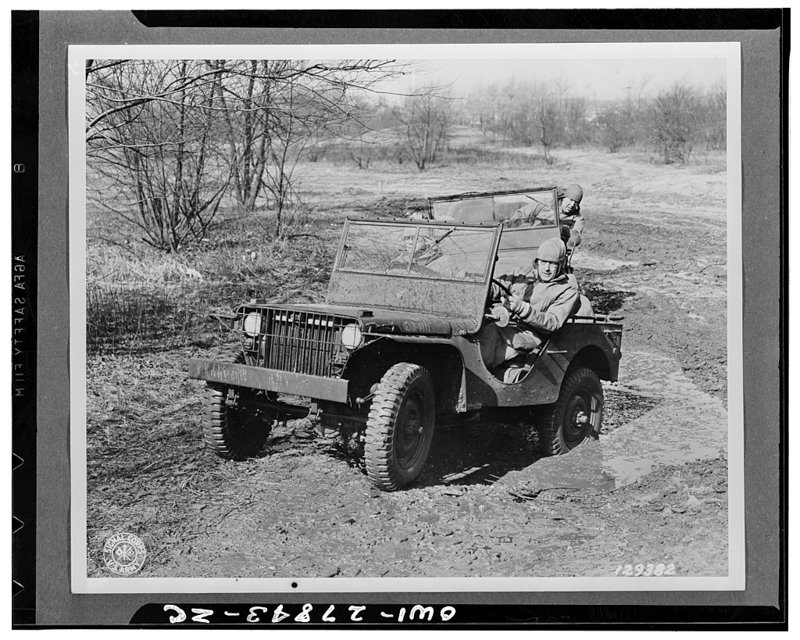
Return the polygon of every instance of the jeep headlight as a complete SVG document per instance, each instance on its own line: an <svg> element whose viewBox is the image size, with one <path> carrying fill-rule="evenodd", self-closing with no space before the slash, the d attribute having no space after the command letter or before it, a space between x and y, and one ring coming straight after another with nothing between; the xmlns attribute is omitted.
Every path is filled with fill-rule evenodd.
<svg viewBox="0 0 800 640"><path fill-rule="evenodd" d="M360 347L364 341L362 332L358 324L351 324L346 326L342 329L340 338L344 347L351 350Z"/></svg>
<svg viewBox="0 0 800 640"><path fill-rule="evenodd" d="M246 334L255 337L261 333L262 321L262 317L259 313L251 312L244 317L243 324L243 329Z"/></svg>

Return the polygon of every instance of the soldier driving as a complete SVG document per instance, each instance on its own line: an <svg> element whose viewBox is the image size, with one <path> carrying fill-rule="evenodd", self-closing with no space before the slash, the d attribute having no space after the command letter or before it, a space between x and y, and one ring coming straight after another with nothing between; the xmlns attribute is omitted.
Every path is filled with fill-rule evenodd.
<svg viewBox="0 0 800 640"><path fill-rule="evenodd" d="M580 305L579 292L573 279L567 277L565 267L567 250L564 242L557 238L549 238L539 248L532 269L525 273L499 277L502 283L509 283L510 287L504 291L496 284L492 284L492 300L500 299L504 307L513 314L513 319L507 326L501 327L495 322L487 324L478 335L485 367L492 369L506 361L536 348L542 344L544 337L560 329L569 317Z"/></svg>

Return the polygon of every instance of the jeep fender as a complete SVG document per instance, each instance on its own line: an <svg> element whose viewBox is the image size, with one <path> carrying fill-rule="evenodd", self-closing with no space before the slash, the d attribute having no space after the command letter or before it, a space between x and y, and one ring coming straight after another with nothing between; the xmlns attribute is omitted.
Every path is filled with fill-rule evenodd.
<svg viewBox="0 0 800 640"><path fill-rule="evenodd" d="M387 336L369 342L351 355L343 372L343 377L350 381L350 391L353 396L367 396L386 371L399 362L408 362L425 367L433 378L437 413L455 413L465 411L464 396L464 364L462 356L452 339L426 336Z"/></svg>

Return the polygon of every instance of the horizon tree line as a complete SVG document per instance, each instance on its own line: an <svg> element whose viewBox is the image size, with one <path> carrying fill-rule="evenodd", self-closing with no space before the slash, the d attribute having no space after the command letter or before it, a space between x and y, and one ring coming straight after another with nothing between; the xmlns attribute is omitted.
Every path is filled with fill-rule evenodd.
<svg viewBox="0 0 800 640"><path fill-rule="evenodd" d="M286 217L299 202L292 176L301 159L314 162L344 149L337 157L366 170L375 156L411 162L422 172L448 155L453 127L458 123L480 130L486 145L540 147L546 163L553 163L555 148L595 144L615 153L626 147L647 147L658 153L665 164L690 162L698 147L720 150L726 145L726 87L721 83L702 91L680 81L645 98L642 85L634 99L600 102L577 95L565 82L525 82L518 80L481 87L462 100L454 97L449 87L428 85L409 95L386 95L385 82L410 72L412 63L390 60L88 60L86 67L86 146L88 167L95 175L86 194L94 204L142 229L146 243L172 253L207 236L223 201L232 202L238 215L251 216L256 210L270 210L276 238L286 233Z"/></svg>

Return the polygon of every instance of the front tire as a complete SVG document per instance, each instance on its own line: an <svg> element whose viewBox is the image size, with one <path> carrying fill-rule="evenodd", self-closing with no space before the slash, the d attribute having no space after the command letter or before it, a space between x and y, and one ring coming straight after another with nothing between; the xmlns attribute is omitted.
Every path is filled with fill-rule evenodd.
<svg viewBox="0 0 800 640"><path fill-rule="evenodd" d="M549 456L565 454L590 438L598 436L601 429L604 400L602 388L597 374L591 369L581 367L571 371L563 381L557 402L544 410L539 427L539 443L542 453Z"/></svg>
<svg viewBox="0 0 800 640"><path fill-rule="evenodd" d="M237 407L230 406L228 402L229 387L216 383L207 382L204 399L205 417L203 428L203 434L206 445L217 455L225 459L240 461L257 456L261 451L271 431L272 419L263 412L247 405L243 389L240 393ZM242 365L245 361L244 354L239 350L226 354L226 361Z"/></svg>
<svg viewBox="0 0 800 640"><path fill-rule="evenodd" d="M422 471L431 445L435 420L435 402L433 382L429 372L421 366L409 363L398 363L389 369L383 376L372 402L367 422L365 445L365 463L368 476L375 486L384 491L398 490L414 482Z"/></svg>

